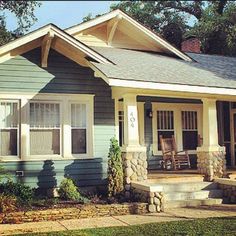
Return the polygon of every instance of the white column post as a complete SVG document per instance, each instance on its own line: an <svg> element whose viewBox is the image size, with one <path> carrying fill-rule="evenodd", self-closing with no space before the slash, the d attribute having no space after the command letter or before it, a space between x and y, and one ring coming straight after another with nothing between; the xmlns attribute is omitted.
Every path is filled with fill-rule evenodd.
<svg viewBox="0 0 236 236"><path fill-rule="evenodd" d="M212 99L202 99L203 105L203 148L205 148L209 150L214 149L218 150L219 149L218 138L217 116L216 104L216 100Z"/></svg>
<svg viewBox="0 0 236 236"><path fill-rule="evenodd" d="M119 144L119 100L118 98L114 98L115 112L114 110L115 114L114 113L115 117L115 136L118 141Z"/></svg>
<svg viewBox="0 0 236 236"><path fill-rule="evenodd" d="M209 99L205 98L202 99L203 105L203 146L198 148L197 147L198 165L198 169L201 174L204 174L206 179L211 181L215 178L219 177L223 177L225 174L226 163L225 158L225 149L218 144L218 135L217 116L216 99Z"/></svg>
<svg viewBox="0 0 236 236"><path fill-rule="evenodd" d="M139 142L139 138L138 119L138 111L137 106L136 95L132 94L127 94L123 96L124 116L124 143L125 147L138 147L140 146Z"/></svg>
<svg viewBox="0 0 236 236"><path fill-rule="evenodd" d="M20 156L22 160L26 159L26 157L30 155L30 129L29 125L30 121L29 112L29 103L28 99L24 98L22 98L20 103L21 109L20 108L21 113L21 117L20 134Z"/></svg>

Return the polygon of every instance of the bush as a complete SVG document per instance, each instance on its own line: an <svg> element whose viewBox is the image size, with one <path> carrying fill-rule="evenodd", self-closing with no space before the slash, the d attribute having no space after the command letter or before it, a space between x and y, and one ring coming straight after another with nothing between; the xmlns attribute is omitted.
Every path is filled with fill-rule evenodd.
<svg viewBox="0 0 236 236"><path fill-rule="evenodd" d="M110 145L108 157L108 197L114 197L122 192L124 188L123 183L123 168L122 163L121 152L118 142L115 138L111 138L110 143Z"/></svg>
<svg viewBox="0 0 236 236"><path fill-rule="evenodd" d="M0 186L0 193L3 193L8 195L12 195L16 197L17 197L18 200L25 203L31 201L34 195L34 192L32 188L28 186L23 184L24 183L15 183L11 181L7 181L6 183L1 183Z"/></svg>
<svg viewBox="0 0 236 236"><path fill-rule="evenodd" d="M8 195L4 194L0 194L0 213L4 213L14 211L17 207L17 200L15 196Z"/></svg>
<svg viewBox="0 0 236 236"><path fill-rule="evenodd" d="M5 180L11 181L10 180L10 175L6 172L2 166L0 166L0 183Z"/></svg>
<svg viewBox="0 0 236 236"><path fill-rule="evenodd" d="M79 200L80 196L80 194L77 190L77 187L76 187L71 179L66 178L64 179L63 179L59 187L59 188L58 192L61 199L68 200Z"/></svg>

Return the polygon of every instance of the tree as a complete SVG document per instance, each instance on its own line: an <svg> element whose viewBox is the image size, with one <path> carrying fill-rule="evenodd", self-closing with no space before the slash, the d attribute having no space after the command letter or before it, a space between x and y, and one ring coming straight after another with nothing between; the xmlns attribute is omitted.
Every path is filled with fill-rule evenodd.
<svg viewBox="0 0 236 236"><path fill-rule="evenodd" d="M202 15L201 19L196 23L191 31L194 34L200 39L202 46L202 51L206 53L215 54L228 55L232 55L230 56L236 55L236 2L231 2L223 1L219 5L215 3L209 5L205 10Z"/></svg>
<svg viewBox="0 0 236 236"><path fill-rule="evenodd" d="M108 197L114 197L122 193L123 189L124 189L123 182L123 169L122 162L121 151L118 142L115 138L111 138L110 143L110 145L108 157Z"/></svg>
<svg viewBox="0 0 236 236"><path fill-rule="evenodd" d="M37 19L34 14L36 7L38 7L42 4L36 1L10 1L4 0L6 1L0 1L0 12L1 10L0 17L0 45L4 44L8 42L12 39L16 37L18 37L27 31L34 23ZM6 19L4 13L6 10L10 11L12 13L17 17L18 23L18 27L12 32L8 31L6 28Z"/></svg>

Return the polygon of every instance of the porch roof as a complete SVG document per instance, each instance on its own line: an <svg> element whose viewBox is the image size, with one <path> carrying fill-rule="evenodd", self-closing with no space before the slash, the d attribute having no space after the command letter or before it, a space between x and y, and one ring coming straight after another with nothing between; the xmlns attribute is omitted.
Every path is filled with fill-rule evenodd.
<svg viewBox="0 0 236 236"><path fill-rule="evenodd" d="M236 58L234 57L217 56L213 55L197 54L192 53L188 54L197 62L189 62L155 53L116 48L92 47L98 52L113 62L116 65L100 64L96 62L90 62L99 70L109 78L135 81L163 83L185 85L203 86L210 87L227 88L236 89Z"/></svg>

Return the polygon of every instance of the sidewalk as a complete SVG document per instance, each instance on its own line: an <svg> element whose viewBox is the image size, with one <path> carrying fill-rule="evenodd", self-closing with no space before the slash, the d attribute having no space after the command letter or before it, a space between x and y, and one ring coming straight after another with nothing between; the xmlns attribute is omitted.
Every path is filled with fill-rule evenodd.
<svg viewBox="0 0 236 236"><path fill-rule="evenodd" d="M17 224L13 225L7 224L0 224L0 235L4 235L19 234L37 232L61 231L81 229L102 227L125 226L140 224L150 223L154 223L170 221L185 220L189 220L198 218L219 217L236 216L236 205L220 205L218 206L204 206L196 208L181 208L169 210L163 213L159 213L142 215L128 215L108 217L92 218L87 219L69 220L53 221L29 223Z"/></svg>

